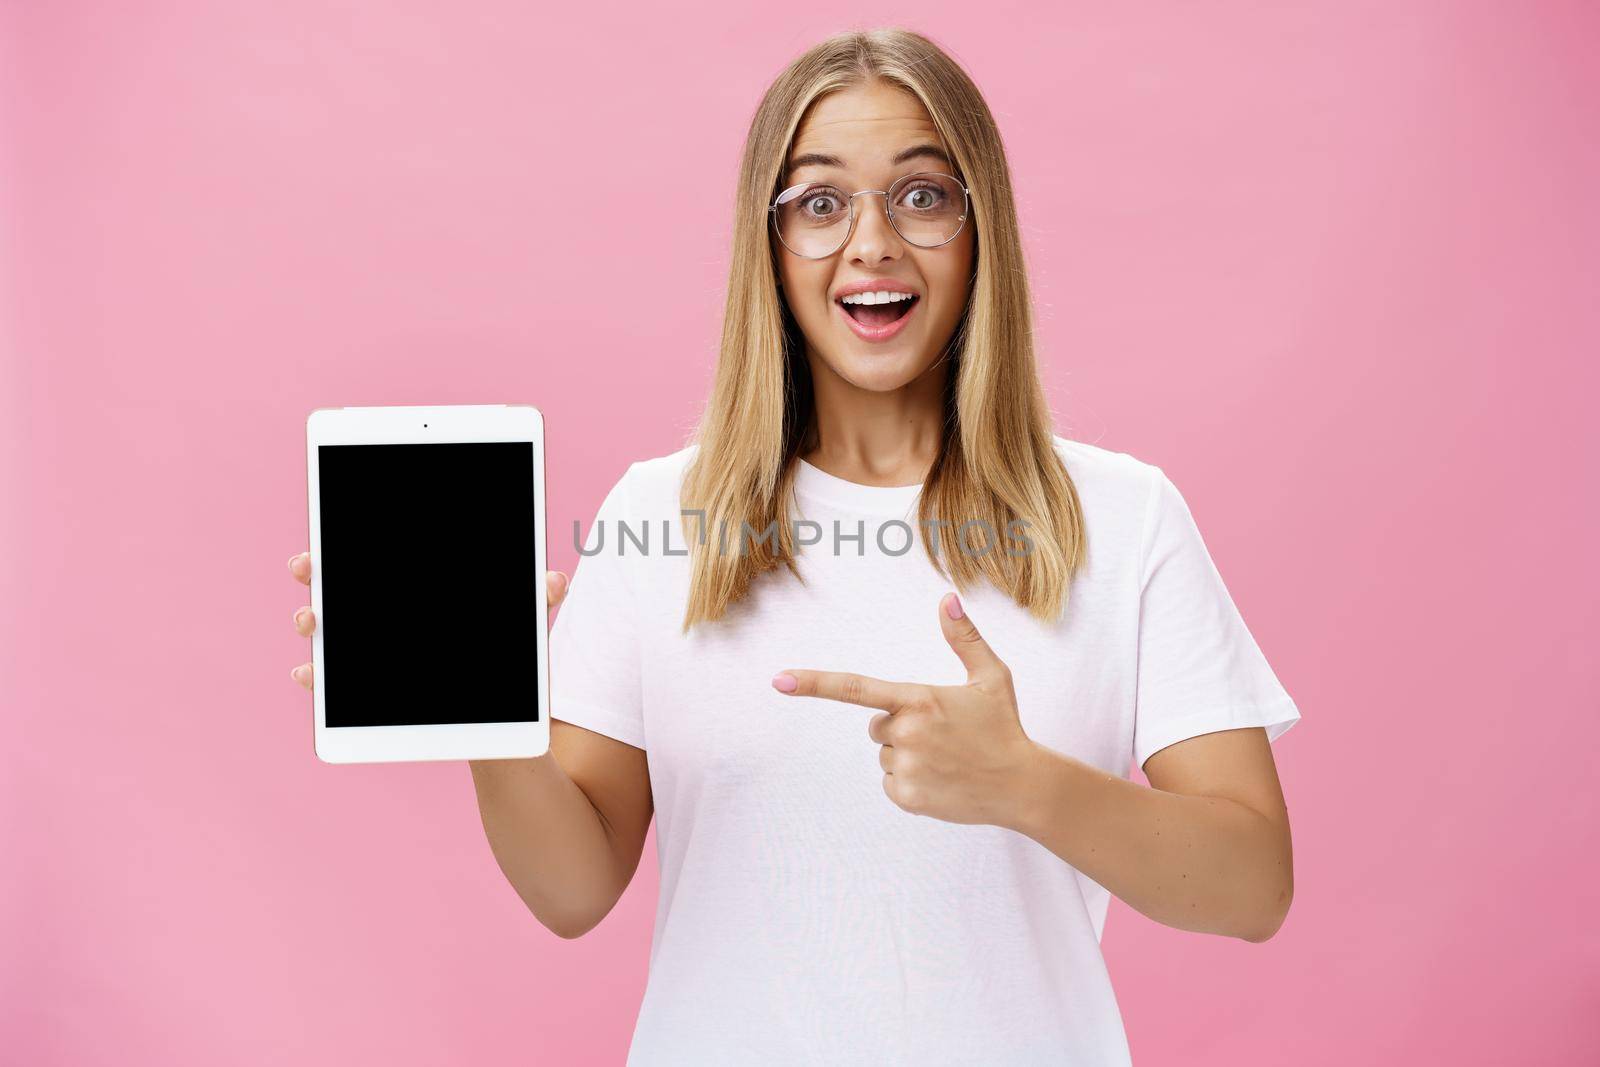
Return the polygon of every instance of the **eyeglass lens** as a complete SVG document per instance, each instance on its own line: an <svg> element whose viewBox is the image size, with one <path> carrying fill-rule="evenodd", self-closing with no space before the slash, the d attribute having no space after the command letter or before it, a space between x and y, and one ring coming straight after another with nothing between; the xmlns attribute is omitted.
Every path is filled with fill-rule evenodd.
<svg viewBox="0 0 1600 1067"><path fill-rule="evenodd" d="M948 242L959 232L966 213L966 194L962 184L950 175L932 173L907 175L894 183L884 201L892 225L905 241L923 247L934 247ZM844 244L850 228L851 196L825 181L790 188L779 196L774 213L780 239L789 250L801 256L818 258L832 253ZM862 205L856 210L870 210Z"/></svg>

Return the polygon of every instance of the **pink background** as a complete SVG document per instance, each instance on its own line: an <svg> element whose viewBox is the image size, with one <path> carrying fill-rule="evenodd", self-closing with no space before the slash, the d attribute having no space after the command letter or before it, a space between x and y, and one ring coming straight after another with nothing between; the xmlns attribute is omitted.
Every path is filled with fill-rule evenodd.
<svg viewBox="0 0 1600 1067"><path fill-rule="evenodd" d="M462 764L329 767L313 758L309 698L286 673L310 654L289 616L307 597L283 566L307 542L303 419L317 405L534 402L548 412L554 565L572 568L572 533L629 461L678 448L705 398L718 334L737 154L759 94L789 59L829 31L899 20L903 4L617 9L498 2L7 3L0 10L0 203L3 772L0 776L0 1059L21 1063L619 1063L642 992L656 885L653 838L632 889L596 932L566 943L539 927L494 866ZM1295 822L1298 897L1284 930L1263 946L1168 930L1115 902L1104 942L1138 1063L1592 1062L1600 1053L1600 940L1593 914L1597 690L1596 435L1588 424L1600 345L1596 10L1572 4L1027 5L929 2L913 25L947 45L987 93L1012 157L1058 431L1161 464L1183 489L1242 612L1306 718L1275 750ZM412 581L422 627L435 562L420 561Z"/></svg>

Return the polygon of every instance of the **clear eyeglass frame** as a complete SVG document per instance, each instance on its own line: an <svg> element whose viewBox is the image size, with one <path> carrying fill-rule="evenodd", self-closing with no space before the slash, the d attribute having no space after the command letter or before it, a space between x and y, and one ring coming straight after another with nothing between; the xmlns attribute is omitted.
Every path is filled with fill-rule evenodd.
<svg viewBox="0 0 1600 1067"><path fill-rule="evenodd" d="M785 249L801 258L816 260L829 258L848 244L858 219L855 203L857 197L864 195L883 195L883 208L891 227L901 239L917 248L938 248L951 242L964 230L971 206L970 189L955 176L941 172L918 172L900 177L886 190L858 190L847 197L848 223L838 244L827 252L819 255L807 255L792 248L784 240L778 214L779 208L801 190L822 183L813 180L791 186L778 194L768 209L769 218L774 232ZM915 179L931 177L950 179L962 190L963 203L957 226L950 236L943 241L930 245L919 243L906 236L896 223L892 207L893 195L903 184Z"/></svg>

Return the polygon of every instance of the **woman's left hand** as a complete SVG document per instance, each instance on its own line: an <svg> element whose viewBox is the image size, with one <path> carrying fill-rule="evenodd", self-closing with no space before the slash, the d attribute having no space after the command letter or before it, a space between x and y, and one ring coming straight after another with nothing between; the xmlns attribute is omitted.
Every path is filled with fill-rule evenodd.
<svg viewBox="0 0 1600 1067"><path fill-rule="evenodd" d="M773 687L789 695L817 697L881 709L868 723L868 736L879 745L884 791L893 802L906 811L955 823L1015 826L1029 768L1038 748L1021 727L1010 670L993 652L952 593L941 600L940 621L944 637L969 671L966 685L946 686L892 682L848 672L785 670L773 678Z"/></svg>

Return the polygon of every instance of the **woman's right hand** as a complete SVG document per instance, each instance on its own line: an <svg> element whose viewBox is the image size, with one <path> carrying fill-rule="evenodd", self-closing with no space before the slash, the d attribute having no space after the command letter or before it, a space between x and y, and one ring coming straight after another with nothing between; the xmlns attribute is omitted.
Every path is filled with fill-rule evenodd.
<svg viewBox="0 0 1600 1067"><path fill-rule="evenodd" d="M547 596L549 609L553 611L563 600L568 587L568 578L563 572L547 571ZM293 576L300 582L309 587L311 572L309 552L303 552L289 559L288 566ZM297 609L293 617L293 623L297 633L308 638L315 629L316 621L312 608L308 605ZM308 662L302 664L291 671L291 676L309 691L314 687L313 664Z"/></svg>

